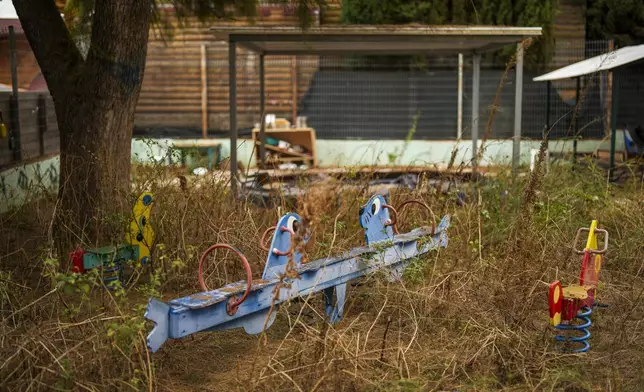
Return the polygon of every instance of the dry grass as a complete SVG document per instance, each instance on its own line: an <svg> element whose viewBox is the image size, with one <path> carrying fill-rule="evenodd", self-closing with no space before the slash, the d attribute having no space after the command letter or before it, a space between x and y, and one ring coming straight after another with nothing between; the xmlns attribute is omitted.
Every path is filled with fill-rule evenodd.
<svg viewBox="0 0 644 392"><path fill-rule="evenodd" d="M644 363L642 316L644 312L644 193L640 184L630 183L618 188L606 184L603 172L590 168L574 170L557 166L539 180L499 178L469 189L470 203L459 208L453 194L440 194L430 187L392 192L393 205L408 198L420 198L430 205L437 215L453 214L449 247L411 265L401 283L389 284L378 275L365 278L349 288L345 319L335 327L324 323L321 296L280 306L278 320L265 336L253 337L238 331L204 333L168 343L156 354L147 353L144 338L150 327L141 317L148 295L160 295L165 300L198 290L195 270L200 252L215 242L227 242L244 250L258 278L266 255L257 244L264 229L274 224L279 214L294 209L307 219L313 237L306 249L310 258L322 257L361 245L364 240L358 224L358 208L371 195L362 190L314 187L292 206L286 200L273 210L263 210L249 203L232 203L223 185L215 181L188 182L186 189L159 180L165 173L154 168L138 168L137 176L156 180L138 183L132 198L143 189L152 189L157 199L151 220L159 241L151 268L135 271L133 282L124 290L110 292L96 286L89 292L66 293L52 257L49 231L52 200L42 200L2 217L2 237L6 239L0 265L0 302L2 310L0 329L0 385L7 390L236 390L352 391L483 390L641 391ZM576 228L588 225L595 218L611 233L610 251L602 274L601 301L611 306L595 311L591 352L582 356L556 353L547 315L546 286L556 278L573 283L580 267L580 259L569 250ZM222 252L210 265L208 283L212 287L244 277L237 261ZM410 208L405 214L402 232L427 222L422 211ZM77 281L66 286L78 289Z"/></svg>

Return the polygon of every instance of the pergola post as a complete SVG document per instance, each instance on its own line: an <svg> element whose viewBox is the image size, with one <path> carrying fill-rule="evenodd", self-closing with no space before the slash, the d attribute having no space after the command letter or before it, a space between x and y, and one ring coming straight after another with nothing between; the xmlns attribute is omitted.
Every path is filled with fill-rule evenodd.
<svg viewBox="0 0 644 392"><path fill-rule="evenodd" d="M230 157L231 189L234 198L237 198L237 181L236 177L237 171L237 122L236 81L236 42L230 39L229 44L229 116L230 138Z"/></svg>
<svg viewBox="0 0 644 392"><path fill-rule="evenodd" d="M521 122L522 124L522 103L523 81L523 72L524 52L522 43L517 44L516 59L516 64L515 102L514 125L514 131L512 155L512 165L513 171L518 170L520 162Z"/></svg>
<svg viewBox="0 0 644 392"><path fill-rule="evenodd" d="M609 178L612 182L614 179L615 158L616 148L617 115L618 103L619 99L618 86L619 79L617 73L613 72L612 75L612 86L611 93L612 97L611 102L611 128L610 151Z"/></svg>
<svg viewBox="0 0 644 392"><path fill-rule="evenodd" d="M260 94L259 109L261 117L260 122L259 138L260 142L259 150L260 158L260 169L264 169L265 155L265 147L266 143L265 128L265 116L266 118L265 109L265 55L262 53L260 53L259 58L259 76Z"/></svg>
<svg viewBox="0 0 644 392"><path fill-rule="evenodd" d="M573 153L572 159L573 165L576 161L577 152L578 146L577 140L579 129L579 117L581 109L580 98L581 81L581 77L576 77L576 92L575 99L576 106L575 104L574 123L575 121L573 140Z"/></svg>
<svg viewBox="0 0 644 392"><path fill-rule="evenodd" d="M544 137L549 136L549 133L551 125L551 95L550 97L551 89L551 81L547 81L546 86L547 95L546 96L546 120L544 132L542 136Z"/></svg>
<svg viewBox="0 0 644 392"><path fill-rule="evenodd" d="M479 105L480 83L480 69L481 55L478 53L474 53L473 60L472 96L472 110L471 127L472 149L472 173L476 175L477 169L478 132L479 114Z"/></svg>
<svg viewBox="0 0 644 392"><path fill-rule="evenodd" d="M12 150L12 156L14 161L21 161L22 159L21 141L19 97L18 76L17 69L16 48L16 42L14 26L9 26L10 61L11 76L12 84L12 92L9 103L10 129L9 137Z"/></svg>
<svg viewBox="0 0 644 392"><path fill-rule="evenodd" d="M457 140L462 140L463 118L463 54L459 52L458 57L458 71L457 92L458 96L457 97Z"/></svg>

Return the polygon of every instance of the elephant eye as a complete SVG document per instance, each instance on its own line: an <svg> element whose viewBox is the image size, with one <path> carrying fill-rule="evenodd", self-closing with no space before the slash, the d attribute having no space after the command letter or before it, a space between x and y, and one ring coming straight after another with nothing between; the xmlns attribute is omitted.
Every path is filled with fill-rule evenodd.
<svg viewBox="0 0 644 392"><path fill-rule="evenodd" d="M287 227L295 233L298 229L298 223L295 217L291 216L290 218L289 216L287 223Z"/></svg>
<svg viewBox="0 0 644 392"><path fill-rule="evenodd" d="M380 199L376 198L373 203L371 207L371 212L373 217L374 216L380 212L381 207L381 203Z"/></svg>

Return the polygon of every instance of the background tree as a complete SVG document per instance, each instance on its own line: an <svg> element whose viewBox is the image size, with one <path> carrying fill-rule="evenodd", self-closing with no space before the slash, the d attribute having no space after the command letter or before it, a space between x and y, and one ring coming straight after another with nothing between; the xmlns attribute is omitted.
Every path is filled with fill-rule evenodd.
<svg viewBox="0 0 644 392"><path fill-rule="evenodd" d="M160 0L69 0L64 4L65 20L61 16L61 2L57 3L53 0L12 0L21 23L53 98L60 136L60 181L54 229L60 258L76 243L93 243L99 239L106 218L113 212L127 211L125 200L130 191L131 141L135 110L143 80L149 32L152 22L162 20L158 8ZM258 0L173 0L164 2L174 6L178 18L195 15L202 21L218 18L230 18L236 15L254 17ZM292 0L296 3L300 21L305 25L311 21L311 9L319 0ZM81 52L74 38L76 32L87 45L86 54ZM290 0L279 0L275 3L286 3Z"/></svg>
<svg viewBox="0 0 644 392"><path fill-rule="evenodd" d="M644 0L588 0L586 15L586 27L588 39L613 39L618 47L640 44L644 44Z"/></svg>
<svg viewBox="0 0 644 392"><path fill-rule="evenodd" d="M554 42L553 29L557 8L557 0L437 0L433 1L417 0L342 0L342 22L350 24L405 24L414 23L440 25L444 24L543 27L543 35L530 49L526 54L526 66L535 68L547 63L554 53ZM371 57L372 61L386 61L390 63L409 65L409 57L378 56L380 57ZM491 57L503 64L514 52L516 47L508 47Z"/></svg>

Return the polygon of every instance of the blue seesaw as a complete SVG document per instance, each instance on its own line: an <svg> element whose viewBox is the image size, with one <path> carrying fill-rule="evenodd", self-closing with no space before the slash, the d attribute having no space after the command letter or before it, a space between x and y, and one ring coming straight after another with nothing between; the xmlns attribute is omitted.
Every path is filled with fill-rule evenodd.
<svg viewBox="0 0 644 392"><path fill-rule="evenodd" d="M167 304L153 298L149 300L145 317L156 324L146 339L150 351L155 352L170 338L181 338L199 332L243 328L248 334L258 334L270 327L275 319L279 304L292 299L323 291L326 305L325 314L330 323L337 323L343 316L347 282L383 269L389 270L389 281L399 280L403 270L413 258L448 244L447 229L450 223L449 215L444 216L438 226L421 227L404 234L395 234L396 210L388 204L382 195L374 195L359 211L360 226L365 230L366 246L353 249L339 256L304 262L293 241L302 221L297 214L289 213L281 217L275 229L261 280L253 280L249 263L240 251L226 244L213 245L201 257L199 268L199 279L203 292L172 300ZM226 248L235 252L243 262L247 276L247 280L229 284L215 290L209 290L204 283L202 269L206 255L217 248ZM416 202L429 210L425 204Z"/></svg>

